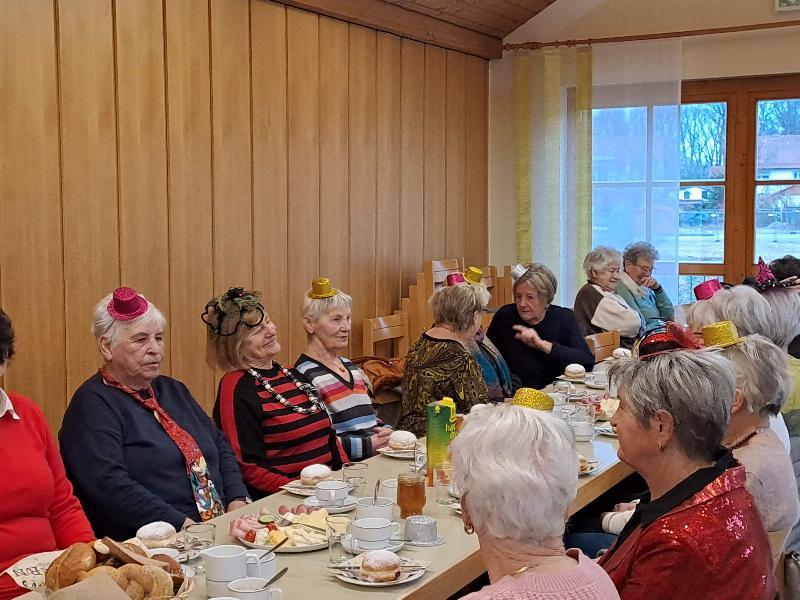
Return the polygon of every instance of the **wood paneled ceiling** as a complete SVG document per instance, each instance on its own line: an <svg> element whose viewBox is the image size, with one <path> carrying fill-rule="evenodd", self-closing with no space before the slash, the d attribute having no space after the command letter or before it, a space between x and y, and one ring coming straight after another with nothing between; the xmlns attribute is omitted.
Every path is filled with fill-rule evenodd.
<svg viewBox="0 0 800 600"><path fill-rule="evenodd" d="M502 39L551 4L557 0L273 0L287 5L427 43L489 59L502 57Z"/></svg>
<svg viewBox="0 0 800 600"><path fill-rule="evenodd" d="M449 23L501 39L519 27L555 1L556 0L383 0L384 2L396 5L408 10L427 15Z"/></svg>

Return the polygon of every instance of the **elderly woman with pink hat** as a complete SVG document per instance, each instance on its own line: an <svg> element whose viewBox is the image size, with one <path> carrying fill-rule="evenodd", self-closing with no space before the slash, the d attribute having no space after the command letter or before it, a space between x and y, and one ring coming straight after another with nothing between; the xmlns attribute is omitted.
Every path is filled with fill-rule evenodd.
<svg viewBox="0 0 800 600"><path fill-rule="evenodd" d="M179 530L185 523L209 519L244 505L249 499L234 453L221 432L194 399L184 383L161 374L166 321L159 309L132 288L119 288L99 301L94 310L92 327L103 366L77 389L66 411L59 437L61 451L68 475L96 533L118 539L132 537L141 525L156 521L166 521Z"/></svg>

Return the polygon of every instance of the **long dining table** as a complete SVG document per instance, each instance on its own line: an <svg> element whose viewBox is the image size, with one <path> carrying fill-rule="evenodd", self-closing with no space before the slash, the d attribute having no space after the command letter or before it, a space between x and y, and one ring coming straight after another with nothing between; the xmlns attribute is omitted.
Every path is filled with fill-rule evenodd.
<svg viewBox="0 0 800 600"><path fill-rule="evenodd" d="M278 553L277 568L288 567L288 573L275 585L282 589L284 600L322 598L327 600L397 598L417 600L431 600L448 598L481 575L485 570L480 556L477 536L465 534L461 517L448 506L436 504L434 487L426 487L427 502L423 512L437 519L439 535L445 538L445 544L432 547L405 546L398 552L401 557L431 562L422 578L408 584L378 588L364 587L339 581L326 569L330 564L327 549L304 553ZM598 461L598 468L589 475L578 477L576 497L569 509L570 515L584 507L629 474L632 470L617 459L617 442L615 438L595 434L593 441L577 443L577 450L591 461ZM229 523L238 516L245 514L257 514L263 506L275 513L280 505L294 506L303 502L303 498L281 491L242 508L214 519L216 544L239 544L229 533ZM377 481L394 478L400 473L408 472L412 461L378 455L367 460L367 483L362 489L365 494L372 491ZM204 579L197 577L190 600L203 600L207 598Z"/></svg>

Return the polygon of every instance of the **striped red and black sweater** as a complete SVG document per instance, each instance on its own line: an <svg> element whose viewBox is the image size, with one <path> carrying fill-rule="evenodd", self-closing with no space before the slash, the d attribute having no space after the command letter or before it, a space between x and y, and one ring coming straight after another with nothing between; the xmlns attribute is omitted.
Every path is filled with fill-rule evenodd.
<svg viewBox="0 0 800 600"><path fill-rule="evenodd" d="M311 464L326 464L335 470L348 460L325 409L314 413L302 414L284 406L250 374L244 370L227 372L220 382L214 412L214 419L228 439L236 455L244 480L254 498L277 492L282 485L298 478L301 470ZM307 409L313 406L304 392L275 366L271 369L258 369L258 373L268 380L273 389L294 406ZM298 380L302 378L299 374L293 373Z"/></svg>

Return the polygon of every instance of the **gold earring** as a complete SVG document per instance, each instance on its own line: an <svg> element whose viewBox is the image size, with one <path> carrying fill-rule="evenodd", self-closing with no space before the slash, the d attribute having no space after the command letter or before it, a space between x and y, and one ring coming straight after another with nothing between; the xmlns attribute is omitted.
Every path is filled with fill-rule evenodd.
<svg viewBox="0 0 800 600"><path fill-rule="evenodd" d="M660 451L664 451L664 444L663 442L659 442L658 446Z"/></svg>
<svg viewBox="0 0 800 600"><path fill-rule="evenodd" d="M475 532L474 527L471 523L469 525L465 524L464 525L464 530L467 535L471 535Z"/></svg>

